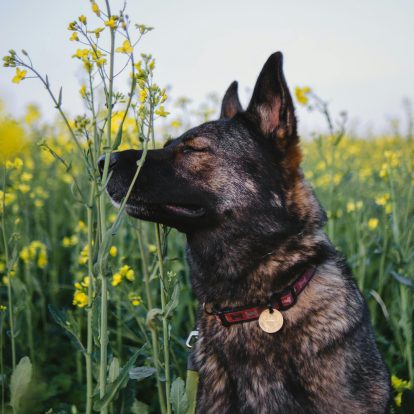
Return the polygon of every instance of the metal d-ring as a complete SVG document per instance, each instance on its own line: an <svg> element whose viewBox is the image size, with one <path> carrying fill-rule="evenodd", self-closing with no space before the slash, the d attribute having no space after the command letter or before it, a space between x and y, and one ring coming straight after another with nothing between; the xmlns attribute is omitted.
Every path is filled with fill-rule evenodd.
<svg viewBox="0 0 414 414"><path fill-rule="evenodd" d="M190 349L194 346L190 344L193 338L198 338L199 334L199 332L198 330L194 330L189 333L189 334L186 341L186 346Z"/></svg>

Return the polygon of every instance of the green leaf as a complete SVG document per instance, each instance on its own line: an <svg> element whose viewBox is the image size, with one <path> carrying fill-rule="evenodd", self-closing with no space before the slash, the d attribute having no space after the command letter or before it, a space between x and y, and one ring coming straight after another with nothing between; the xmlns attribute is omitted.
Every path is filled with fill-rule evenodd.
<svg viewBox="0 0 414 414"><path fill-rule="evenodd" d="M188 399L185 388L185 384L183 380L178 376L173 382L171 386L171 401L174 413L177 414L186 414L188 407Z"/></svg>
<svg viewBox="0 0 414 414"><path fill-rule="evenodd" d="M149 414L149 406L141 401L135 400L131 408L131 413L134 414Z"/></svg>
<svg viewBox="0 0 414 414"><path fill-rule="evenodd" d="M143 348L143 347L134 353L128 361L126 365L123 367L115 381L109 384L108 384L106 392L102 399L99 398L98 394L94 399L93 409L96 411L100 411L107 407L115 397L118 391L128 382L129 376L129 372Z"/></svg>
<svg viewBox="0 0 414 414"><path fill-rule="evenodd" d="M12 406L14 414L18 414L20 411L20 404L24 401L24 397L28 389L28 387L32 377L32 365L30 361L29 357L26 356L21 359L13 372L10 383L10 405Z"/></svg>
<svg viewBox="0 0 414 414"><path fill-rule="evenodd" d="M94 342L97 348L101 347L100 346L100 332L101 310L101 296L99 293L95 298L92 304L92 330Z"/></svg>
<svg viewBox="0 0 414 414"><path fill-rule="evenodd" d="M168 303L167 304L165 310L166 308L165 314L165 318L168 318L177 306L178 306L179 300L180 287L179 283L176 283L174 287L173 292Z"/></svg>
<svg viewBox="0 0 414 414"><path fill-rule="evenodd" d="M162 316L163 314L162 310L158 308L154 308L147 312L146 322L149 327L152 328L154 327L154 321L157 316Z"/></svg>
<svg viewBox="0 0 414 414"><path fill-rule="evenodd" d="M129 377L130 379L140 381L151 376L156 372L156 368L143 366L141 367L136 367L132 368L129 372Z"/></svg>
<svg viewBox="0 0 414 414"><path fill-rule="evenodd" d="M414 288L414 282L410 279L406 277L401 275L394 271L391 271L391 275L400 283L411 288Z"/></svg>
<svg viewBox="0 0 414 414"><path fill-rule="evenodd" d="M73 344L78 350L85 354L86 354L86 350L80 340L76 332L75 328L73 324L74 321L69 321L65 312L59 310L49 303L48 308L50 313L55 322L62 328Z"/></svg>
<svg viewBox="0 0 414 414"><path fill-rule="evenodd" d="M195 413L196 405L196 399L199 380L199 377L198 372L191 370L187 370L186 387L186 392L188 400L188 406L186 414L193 414Z"/></svg>
<svg viewBox="0 0 414 414"><path fill-rule="evenodd" d="M122 139L122 134L123 122L122 122L118 129L117 134L112 147L112 150L116 150L120 144Z"/></svg>
<svg viewBox="0 0 414 414"><path fill-rule="evenodd" d="M109 252L109 248L112 242L112 238L113 236L112 232L112 228L111 228L106 231L98 251L98 258L97 260L99 269L102 273L103 265L105 263L106 263Z"/></svg>
<svg viewBox="0 0 414 414"><path fill-rule="evenodd" d="M119 360L115 357L114 357L111 362L110 367L109 365L108 381L109 383L113 383L117 378L119 376L120 368Z"/></svg>

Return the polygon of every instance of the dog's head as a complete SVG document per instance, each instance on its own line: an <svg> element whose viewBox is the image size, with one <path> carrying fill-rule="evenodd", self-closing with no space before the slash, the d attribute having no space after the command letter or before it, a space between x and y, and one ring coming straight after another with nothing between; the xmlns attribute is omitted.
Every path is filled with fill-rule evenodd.
<svg viewBox="0 0 414 414"><path fill-rule="evenodd" d="M277 52L268 59L259 75L248 109L243 111L237 93L237 83L233 82L224 96L220 119L203 124L188 131L178 138L168 141L162 149L149 150L142 168L128 200L126 210L131 216L168 225L186 233L193 233L205 228L214 228L236 222L240 225L249 225L244 229L266 227L266 232L291 229L301 229L305 226L313 224L322 225L323 213L303 179L300 169L301 155L297 133L293 102L283 74L281 53ZM142 151L129 150L113 153L110 160L111 177L107 186L108 193L115 203L120 203L125 196L137 168L137 162L142 156Z"/></svg>

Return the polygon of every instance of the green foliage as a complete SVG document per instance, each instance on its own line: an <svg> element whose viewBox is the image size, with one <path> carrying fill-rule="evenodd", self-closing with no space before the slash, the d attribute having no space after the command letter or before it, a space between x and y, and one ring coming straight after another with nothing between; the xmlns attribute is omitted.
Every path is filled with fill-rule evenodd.
<svg viewBox="0 0 414 414"><path fill-rule="evenodd" d="M29 357L25 356L19 362L12 374L10 382L10 404L12 407L15 414L24 413L21 409L25 398L27 394L32 377L32 373L33 369Z"/></svg>

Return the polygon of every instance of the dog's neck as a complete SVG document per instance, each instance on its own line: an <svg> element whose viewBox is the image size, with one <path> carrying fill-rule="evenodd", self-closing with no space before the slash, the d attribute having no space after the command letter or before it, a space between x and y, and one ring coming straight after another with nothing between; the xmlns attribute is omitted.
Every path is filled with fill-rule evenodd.
<svg viewBox="0 0 414 414"><path fill-rule="evenodd" d="M188 237L188 260L190 265L193 290L199 302L213 302L224 305L230 304L235 305L262 300L272 293L281 289L286 286L297 277L298 273L308 266L321 264L333 250L327 236L320 230L307 234L296 234L292 235L270 234L266 237L260 236L260 244L249 234L248 238L228 232L224 238L221 231L219 238L210 233L208 238Z"/></svg>

